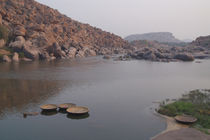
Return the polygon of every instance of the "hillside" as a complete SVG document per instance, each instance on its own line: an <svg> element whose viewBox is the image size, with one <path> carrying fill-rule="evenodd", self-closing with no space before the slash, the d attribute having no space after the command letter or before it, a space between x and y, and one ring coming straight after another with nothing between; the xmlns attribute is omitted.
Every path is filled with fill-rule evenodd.
<svg viewBox="0 0 210 140"><path fill-rule="evenodd" d="M157 41L163 43L161 42L168 43L177 43L181 42L181 41L175 38L172 33L166 32L155 32L153 33L149 33L141 34L131 35L125 38L125 40L129 41L129 42L137 40L144 40L153 41Z"/></svg>
<svg viewBox="0 0 210 140"><path fill-rule="evenodd" d="M210 35L208 36L203 36L199 37L194 41L191 43L194 45L203 47L208 48L210 48Z"/></svg>
<svg viewBox="0 0 210 140"><path fill-rule="evenodd" d="M83 57L104 54L120 53L124 51L123 48L128 46L128 43L118 36L101 30L102 29L95 28L87 24L83 24L72 19L47 6L41 4L33 0L0 0L0 28L5 29L9 31L9 36L6 36L7 38L0 37L0 54L3 59L7 61L13 56L14 60L19 61L20 58L27 61L43 59L47 59L50 60L58 58L66 58Z"/></svg>

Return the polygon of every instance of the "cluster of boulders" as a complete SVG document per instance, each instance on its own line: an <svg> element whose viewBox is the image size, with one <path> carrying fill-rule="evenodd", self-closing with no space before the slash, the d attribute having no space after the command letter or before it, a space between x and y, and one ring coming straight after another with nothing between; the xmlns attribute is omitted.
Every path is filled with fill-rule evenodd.
<svg viewBox="0 0 210 140"><path fill-rule="evenodd" d="M42 60L67 59L79 58L99 55L128 54L118 59L121 60L125 60L129 58L150 60L153 61L175 61L179 60L184 61L192 61L196 58L205 58L210 56L210 37L201 37L192 43L186 46L173 46L155 41L134 41L129 43L120 37L89 25L80 23L66 16L61 14L56 10L41 4L33 0L0 0L0 26L6 27L9 31L9 36L7 40L0 38L0 60L7 62L12 62Z"/></svg>
<svg viewBox="0 0 210 140"><path fill-rule="evenodd" d="M171 46L167 44L160 43L155 41L151 41L139 40L140 41L131 42L131 46L133 50L125 55L125 56L130 57L134 59L140 59L154 61L168 62L173 61L194 61L194 59L199 59L210 58L210 49L206 48L202 46L196 46L192 44L186 44L186 46L178 46Z"/></svg>
<svg viewBox="0 0 210 140"><path fill-rule="evenodd" d="M80 23L66 16L59 13L58 11L43 5L33 0L0 0L0 24L4 25L10 32L10 39L6 46L13 52L24 54L21 59L22 60L30 61L37 60L52 60L60 58L67 58L83 57L99 55L118 53L123 53L125 49L129 44L120 37L97 28L92 27L89 25ZM1 39L0 41L0 46L4 43ZM6 58L10 57L12 59L8 54ZM17 55L16 53L15 57L16 59ZM6 62L9 59L5 59Z"/></svg>

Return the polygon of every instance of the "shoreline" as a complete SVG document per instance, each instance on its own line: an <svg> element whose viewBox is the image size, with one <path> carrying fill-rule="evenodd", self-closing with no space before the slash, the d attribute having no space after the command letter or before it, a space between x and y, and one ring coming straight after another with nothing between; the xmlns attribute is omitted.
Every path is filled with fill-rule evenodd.
<svg viewBox="0 0 210 140"><path fill-rule="evenodd" d="M177 123L173 117L170 117L160 114L156 111L152 112L154 113L154 115L158 116L164 119L165 119L166 123L166 129L159 133L153 137L150 138L150 140L153 140L159 136L168 132L176 130L179 130L183 128L189 128L189 125L185 125L183 124Z"/></svg>

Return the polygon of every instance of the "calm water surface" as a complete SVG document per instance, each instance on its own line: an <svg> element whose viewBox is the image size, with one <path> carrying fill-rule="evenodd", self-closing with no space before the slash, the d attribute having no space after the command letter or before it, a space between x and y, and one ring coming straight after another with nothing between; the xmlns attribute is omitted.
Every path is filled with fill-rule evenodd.
<svg viewBox="0 0 210 140"><path fill-rule="evenodd" d="M124 62L108 60L109 61L96 57L82 60L68 61L44 62L40 62L13 64L0 64L0 139L5 140L101 140L148 140L153 136L165 129L166 125L163 119L158 117L153 114L153 101L159 101L168 98L177 98L182 94L190 90L204 88L210 88L210 60L205 60L201 63L189 62L191 63L162 63L143 61L134 61ZM90 110L89 115L78 117L70 116L64 113L54 112L51 114L42 114L35 116L23 118L22 112L40 112L39 106L48 103L61 104L59 103L71 102L83 106L88 106Z"/></svg>

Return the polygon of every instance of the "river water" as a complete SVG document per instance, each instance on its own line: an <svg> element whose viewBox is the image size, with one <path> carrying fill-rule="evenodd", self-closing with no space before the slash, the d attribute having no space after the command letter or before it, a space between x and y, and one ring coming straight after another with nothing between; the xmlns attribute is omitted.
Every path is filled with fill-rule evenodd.
<svg viewBox="0 0 210 140"><path fill-rule="evenodd" d="M16 64L0 64L0 139L5 140L102 140L148 140L166 128L166 124L164 119L154 115L153 112L154 101L160 101L169 98L177 98L189 90L198 89L210 88L210 60L204 60L200 63L191 62L187 63L182 62L164 63L144 61L120 61L104 60L99 57L86 58L88 59L68 61L63 60L51 62L32 62ZM57 104L65 103L67 102L74 103L78 105L89 107L90 111L88 115L80 117L76 116L71 116L64 113L55 112L51 114L41 114L37 116L29 116L25 119L22 114L24 112L40 112L39 105L50 103Z"/></svg>

